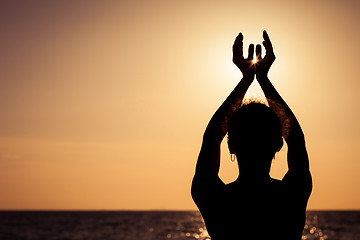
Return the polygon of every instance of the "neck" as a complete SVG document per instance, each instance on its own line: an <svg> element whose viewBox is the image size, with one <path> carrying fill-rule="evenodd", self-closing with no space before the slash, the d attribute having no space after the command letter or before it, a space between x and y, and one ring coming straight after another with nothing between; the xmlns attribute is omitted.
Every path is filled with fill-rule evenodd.
<svg viewBox="0 0 360 240"><path fill-rule="evenodd" d="M256 158L238 158L238 162L239 170L240 173L238 179L242 181L250 181L254 183L265 183L270 181L270 175L269 175L271 163L271 159L264 160L264 157L258 158L254 157ZM253 164L248 164L248 163L252 163Z"/></svg>
<svg viewBox="0 0 360 240"><path fill-rule="evenodd" d="M238 181L256 183L261 184L270 182L270 178L271 180L269 173L259 174L260 173L242 171L242 173L241 171L237 180L239 180Z"/></svg>

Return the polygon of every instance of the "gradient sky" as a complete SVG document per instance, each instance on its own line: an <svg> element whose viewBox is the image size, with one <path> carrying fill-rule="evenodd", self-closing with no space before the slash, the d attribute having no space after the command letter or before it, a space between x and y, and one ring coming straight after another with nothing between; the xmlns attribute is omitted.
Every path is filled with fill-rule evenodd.
<svg viewBox="0 0 360 240"><path fill-rule="evenodd" d="M190 186L204 130L211 116L241 78L241 74L232 63L232 43L240 30L244 35L244 45L262 43L262 31L266 28L272 41L277 58L269 74L270 79L297 116L305 133L314 183L314 189L309 201L309 209L360 209L360 93L359 41L360 1L323 1L170 1L1 1L0 8L0 209L196 209L190 195ZM226 183L236 179L236 164L231 162L227 146L223 144L220 175ZM271 175L280 179L286 171L286 147L275 158ZM249 91L249 96L264 97L255 82Z"/></svg>

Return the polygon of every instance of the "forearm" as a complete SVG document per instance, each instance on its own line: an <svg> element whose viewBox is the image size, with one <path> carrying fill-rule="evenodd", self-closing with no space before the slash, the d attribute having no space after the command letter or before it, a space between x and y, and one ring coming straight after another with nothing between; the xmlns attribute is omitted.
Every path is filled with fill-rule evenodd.
<svg viewBox="0 0 360 240"><path fill-rule="evenodd" d="M246 92L254 79L253 77L245 75L242 79L230 94L219 108L215 113L211 119L205 131L203 140L205 141L210 140L217 143L221 143L227 132L226 121L228 117L237 107L241 105Z"/></svg>
<svg viewBox="0 0 360 240"><path fill-rule="evenodd" d="M196 172L209 173L214 174L218 174L220 165L220 147L221 143L227 132L227 126L226 122L228 117L231 112L235 110L237 106L241 105L245 94L251 83L253 82L254 78L252 77L245 76L238 84L219 108L215 113L208 124L203 137L202 147L201 148L197 163Z"/></svg>
<svg viewBox="0 0 360 240"><path fill-rule="evenodd" d="M294 114L286 103L279 94L270 81L267 76L257 75L257 79L266 97L270 107L278 116L282 124L283 136L288 146L288 165L289 169L303 170L309 168L309 164L308 157L305 145L304 135L299 123Z"/></svg>
<svg viewBox="0 0 360 240"><path fill-rule="evenodd" d="M283 130L283 136L286 141L288 141L290 137L295 136L300 137L304 137L299 123L296 118L294 114L272 84L267 76L257 75L257 79L266 97L270 107L279 117L282 124Z"/></svg>
<svg viewBox="0 0 360 240"><path fill-rule="evenodd" d="M255 69L252 62L254 50L254 46L252 43L249 47L248 59L244 59L243 54L243 37L241 33L239 33L234 42L233 47L233 63L239 68L243 74L243 78L241 80L230 94L215 113L209 122L204 133L202 147L198 158L196 170L196 176L213 176L218 174L220 163L220 145L227 132L227 119L236 108L236 107L241 105L245 94L255 77Z"/></svg>

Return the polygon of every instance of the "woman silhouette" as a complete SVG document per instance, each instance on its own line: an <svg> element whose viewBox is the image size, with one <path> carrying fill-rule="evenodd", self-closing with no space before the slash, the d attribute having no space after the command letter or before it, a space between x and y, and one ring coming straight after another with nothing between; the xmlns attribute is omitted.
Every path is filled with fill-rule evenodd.
<svg viewBox="0 0 360 240"><path fill-rule="evenodd" d="M301 239L305 222L307 202L312 190L312 181L309 169L309 162L303 133L297 120L292 112L273 86L267 76L269 70L275 59L271 42L265 30L263 34L264 39L263 44L266 51L265 57L261 59L261 45L256 46L257 63L253 62L254 45L250 44L248 59L243 58L243 37L241 33L237 36L233 46L233 61L243 74L243 78L212 117L203 136L203 142L197 162L195 175L192 184L192 196L201 213L210 236L213 240L224 239ZM218 175L220 163L220 144L228 131L228 146L231 154L236 154L239 170L239 178L230 184L224 184ZM281 181L270 177L269 173L272 160L276 152L280 150L283 144L283 137L288 145L287 160L289 169ZM242 105L243 98L248 88L254 80L255 74L270 107L260 103L253 103Z"/></svg>

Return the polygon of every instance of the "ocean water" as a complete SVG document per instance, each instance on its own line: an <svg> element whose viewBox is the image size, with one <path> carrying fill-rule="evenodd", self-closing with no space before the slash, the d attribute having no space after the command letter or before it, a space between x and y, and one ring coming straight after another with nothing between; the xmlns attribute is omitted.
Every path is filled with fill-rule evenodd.
<svg viewBox="0 0 360 240"><path fill-rule="evenodd" d="M201 240L210 239L207 232L199 212L197 211L0 211L0 240L72 240L156 240L179 239L188 240L193 239L197 239ZM308 211L307 216L306 225L303 234L303 239L315 240L316 239L322 240L326 239L333 240L360 240L360 211Z"/></svg>

